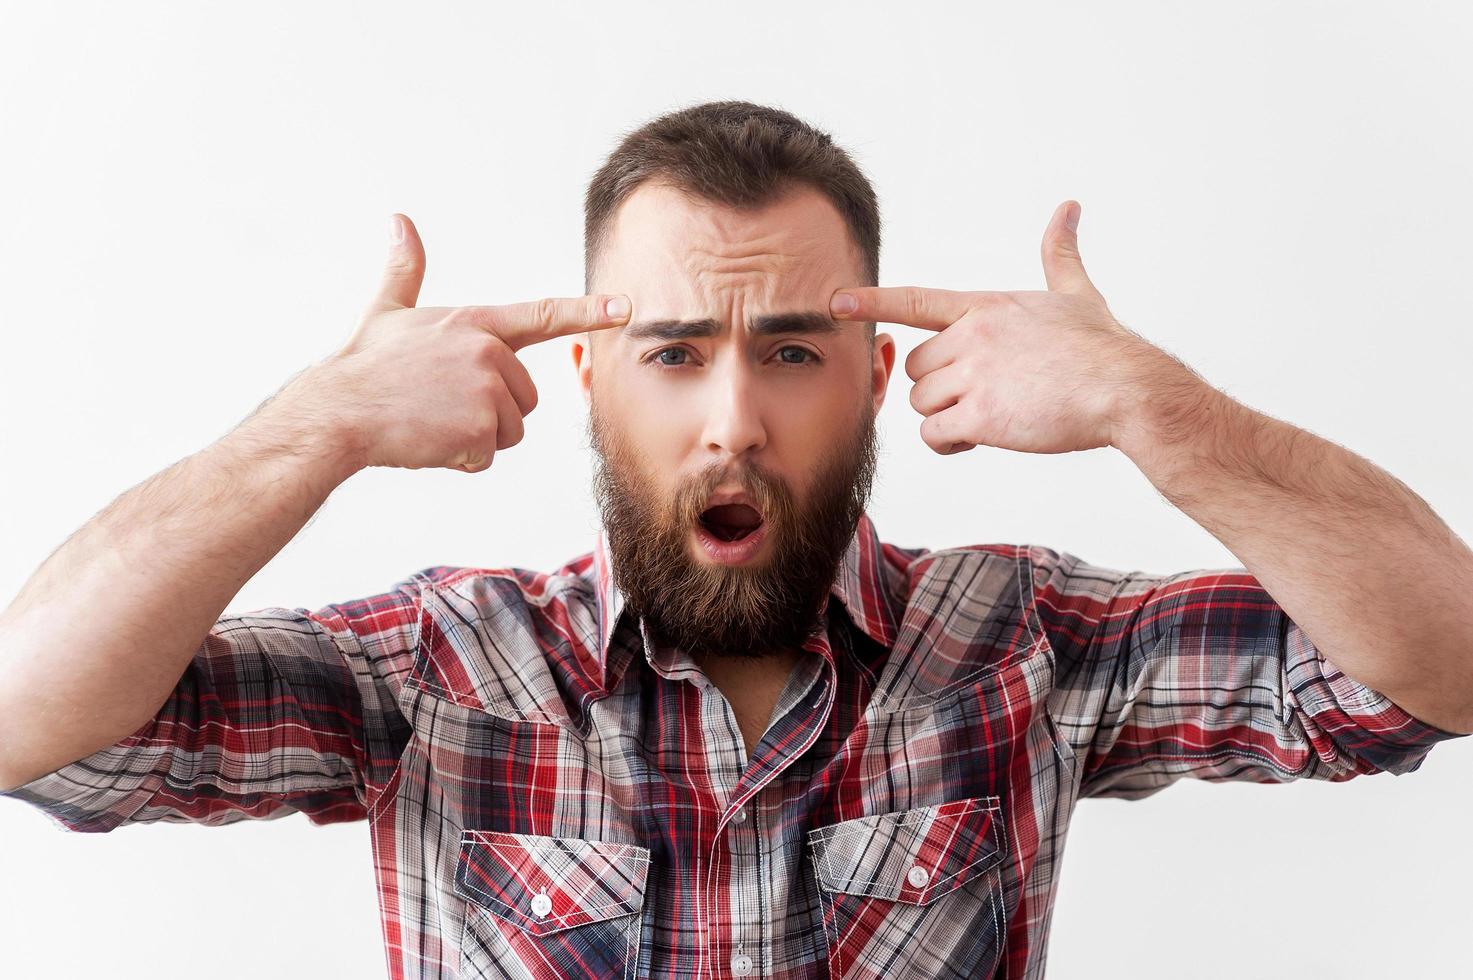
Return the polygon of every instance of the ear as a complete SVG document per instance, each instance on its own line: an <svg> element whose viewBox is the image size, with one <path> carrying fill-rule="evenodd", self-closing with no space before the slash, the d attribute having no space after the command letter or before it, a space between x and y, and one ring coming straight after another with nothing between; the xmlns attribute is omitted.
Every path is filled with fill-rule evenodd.
<svg viewBox="0 0 1473 980"><path fill-rule="evenodd" d="M591 340L589 332L572 335L571 354L579 385L586 407L591 407L592 365Z"/></svg>
<svg viewBox="0 0 1473 980"><path fill-rule="evenodd" d="M874 353L872 367L872 396L876 415L883 404L888 386L888 381L893 369L896 352L895 342L889 333L881 333L876 335L874 342Z"/></svg>

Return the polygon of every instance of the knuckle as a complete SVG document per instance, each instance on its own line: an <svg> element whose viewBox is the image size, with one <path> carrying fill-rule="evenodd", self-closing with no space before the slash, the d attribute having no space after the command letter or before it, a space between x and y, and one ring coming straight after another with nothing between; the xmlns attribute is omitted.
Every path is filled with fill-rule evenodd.
<svg viewBox="0 0 1473 980"><path fill-rule="evenodd" d="M550 332L556 324L558 306L555 300L550 298L544 298L536 301L534 308L534 322L539 329L546 332Z"/></svg>
<svg viewBox="0 0 1473 980"><path fill-rule="evenodd" d="M509 390L504 380L499 373L493 371L487 375L484 388L487 400L494 405L501 405L503 399L509 397Z"/></svg>
<svg viewBox="0 0 1473 980"><path fill-rule="evenodd" d="M525 430L520 418L507 420L509 424L499 429L496 444L498 449L505 449L516 445L522 440Z"/></svg>
<svg viewBox="0 0 1473 980"><path fill-rule="evenodd" d="M903 296L903 303L907 316L914 321L923 317L927 311L927 304L923 295L920 291L913 289L908 289Z"/></svg>
<svg viewBox="0 0 1473 980"><path fill-rule="evenodd" d="M477 328L490 333L495 336L494 331L505 329L507 318L505 310L499 307L483 305L467 308L466 313L468 321L473 323Z"/></svg>
<svg viewBox="0 0 1473 980"><path fill-rule="evenodd" d="M481 337L476 340L474 351L474 359L477 364L487 367L493 367L497 365L506 345L499 338L492 334L483 332Z"/></svg>
<svg viewBox="0 0 1473 980"><path fill-rule="evenodd" d="M467 311L463 308L455 308L448 311L433 324L434 328L442 331L461 328L470 324L471 319Z"/></svg>
<svg viewBox="0 0 1473 980"><path fill-rule="evenodd" d="M479 441L483 440L495 432L498 426L498 416L494 407L485 407L476 412L472 419L471 430L471 436L474 441Z"/></svg>
<svg viewBox="0 0 1473 980"><path fill-rule="evenodd" d="M485 410L495 411L495 400L497 391L494 381L494 373L484 373L478 377L476 381L469 389L469 394L477 412L474 417L478 424L482 417L480 413Z"/></svg>
<svg viewBox="0 0 1473 980"><path fill-rule="evenodd" d="M919 364L920 356L917 352L921 349L919 347L913 349L907 356L904 365L904 369L908 377L913 381L919 381L922 376L919 370Z"/></svg>
<svg viewBox="0 0 1473 980"><path fill-rule="evenodd" d="M401 281L414 275L418 269L418 263L416 258L403 250L396 250L395 254L387 261L384 267L384 278L394 283Z"/></svg>
<svg viewBox="0 0 1473 980"><path fill-rule="evenodd" d="M911 387L909 398L909 402L912 408L919 412L923 412L923 393L921 384L917 384Z"/></svg>

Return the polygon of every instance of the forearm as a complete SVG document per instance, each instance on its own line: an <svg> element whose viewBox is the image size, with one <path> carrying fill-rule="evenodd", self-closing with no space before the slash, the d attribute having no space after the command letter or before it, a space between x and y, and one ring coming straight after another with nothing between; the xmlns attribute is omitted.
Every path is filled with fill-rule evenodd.
<svg viewBox="0 0 1473 980"><path fill-rule="evenodd" d="M164 702L217 619L244 584L297 534L331 492L356 469L326 431L314 431L309 419L259 411L226 436L135 486L110 503L47 558L0 617L0 780L8 789L111 744L142 726Z"/></svg>
<svg viewBox="0 0 1473 980"><path fill-rule="evenodd" d="M1420 720L1452 731L1473 732L1473 553L1415 492L1369 461L1318 436L1244 406L1186 371L1138 386L1118 445L1165 497L1221 541L1327 657L1351 677L1383 693Z"/></svg>

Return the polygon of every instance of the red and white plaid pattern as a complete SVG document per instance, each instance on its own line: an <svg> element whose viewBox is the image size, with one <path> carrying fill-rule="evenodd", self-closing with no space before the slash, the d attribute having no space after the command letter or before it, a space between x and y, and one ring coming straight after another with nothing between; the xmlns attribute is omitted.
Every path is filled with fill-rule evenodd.
<svg viewBox="0 0 1473 980"><path fill-rule="evenodd" d="M521 569L423 568L382 594L310 610L275 607L221 617L157 717L116 744L11 791L71 831L104 832L126 823L187 821L212 825L304 813L315 823L369 820L390 977L496 976L1041 977L1060 852L1076 801L1093 795L1140 799L1183 777L1272 782L1414 771L1435 742L1460 736L1429 726L1337 670L1242 568L1156 575L1111 571L1043 546L983 544L932 550L881 543L867 514L860 522L823 611L827 628L810 639L750 760L729 705L683 652L653 647L614 587L604 539L551 574Z"/></svg>

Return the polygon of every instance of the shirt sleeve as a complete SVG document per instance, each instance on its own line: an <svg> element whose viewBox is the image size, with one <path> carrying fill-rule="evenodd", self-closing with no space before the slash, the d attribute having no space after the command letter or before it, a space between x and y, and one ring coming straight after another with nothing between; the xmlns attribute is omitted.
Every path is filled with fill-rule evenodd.
<svg viewBox="0 0 1473 980"><path fill-rule="evenodd" d="M246 819L275 819L301 811L316 825L363 819L407 743L409 729L397 707L397 693L417 644L420 587L408 578L386 593L317 609L272 607L222 616L210 630L172 692L152 719L114 744L1 794L34 805L64 831L106 832L124 824L162 821L222 825Z"/></svg>
<svg viewBox="0 0 1473 980"><path fill-rule="evenodd" d="M1381 771L1401 775L1416 770L1436 742L1461 736L1415 718L1383 694L1356 681L1325 657L1251 574L1241 567L1157 575L1100 568L1068 553L1032 545L1033 604L1054 657L1055 683L1048 710L1080 760L1081 797L1145 798L1185 776L1212 781L1286 782L1301 778L1338 781Z"/></svg>

